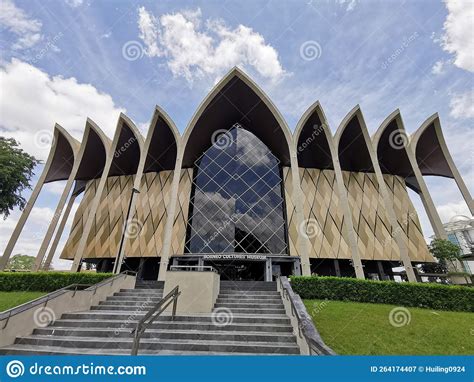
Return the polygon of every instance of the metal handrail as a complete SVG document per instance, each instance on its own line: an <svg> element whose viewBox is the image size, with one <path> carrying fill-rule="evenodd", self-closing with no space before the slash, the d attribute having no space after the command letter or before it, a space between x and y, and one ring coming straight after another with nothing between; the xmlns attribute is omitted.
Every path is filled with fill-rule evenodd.
<svg viewBox="0 0 474 382"><path fill-rule="evenodd" d="M172 290L163 298L149 310L141 320L139 320L135 328L130 333L134 335L134 339L131 352L131 355L137 355L141 337L146 330L161 313L173 302L173 305L171 319L173 321L176 314L176 307L178 298L181 293L179 290L179 286L177 286Z"/></svg>
<svg viewBox="0 0 474 382"><path fill-rule="evenodd" d="M218 272L215 268L211 266L187 265L171 265L169 270L186 271L190 269L193 270L202 271L206 271L218 273Z"/></svg>
<svg viewBox="0 0 474 382"><path fill-rule="evenodd" d="M298 320L298 334L300 338L304 338L308 346L310 355L316 354L319 355L333 355L336 353L325 344L319 336L313 322L309 316L305 317L301 316L301 309L297 309L295 302L295 297L296 295L302 304L301 300L298 295L295 294L288 282L288 286L283 283L283 279L288 279L285 277L279 277L279 281L280 287L283 293L283 297L289 301L291 306L291 314Z"/></svg>
<svg viewBox="0 0 474 382"><path fill-rule="evenodd" d="M3 330L8 324L9 320L11 317L29 309L32 307L43 304L46 306L48 302L54 298L58 297L65 293L69 291L73 291L73 298L77 290L85 290L89 291L93 290L95 295L98 288L109 283L113 283L117 278L122 277L128 275L136 274L136 272L129 271L125 271L117 275L111 277L96 284L80 284L74 283L49 293L45 295L29 301L23 304L17 306L5 311L0 312L0 321L7 320L2 327Z"/></svg>

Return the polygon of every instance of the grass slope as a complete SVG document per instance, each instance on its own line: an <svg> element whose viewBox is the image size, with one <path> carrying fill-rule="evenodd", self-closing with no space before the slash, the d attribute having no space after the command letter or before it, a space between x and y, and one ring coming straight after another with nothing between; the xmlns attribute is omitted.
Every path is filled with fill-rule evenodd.
<svg viewBox="0 0 474 382"><path fill-rule="evenodd" d="M408 309L410 320L408 325L398 327L392 326L389 319L391 310L398 307L392 305L321 300L304 300L307 309L326 344L339 354L355 355L474 355L474 313L439 311L429 309L411 308L401 308Z"/></svg>
<svg viewBox="0 0 474 382"><path fill-rule="evenodd" d="M32 300L42 296L46 294L45 292L18 291L19 292L0 292L0 312L7 310L11 308Z"/></svg>

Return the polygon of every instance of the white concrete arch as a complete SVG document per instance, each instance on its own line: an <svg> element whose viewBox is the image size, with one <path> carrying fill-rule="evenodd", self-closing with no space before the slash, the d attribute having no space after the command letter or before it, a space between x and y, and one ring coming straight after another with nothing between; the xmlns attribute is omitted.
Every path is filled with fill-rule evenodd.
<svg viewBox="0 0 474 382"><path fill-rule="evenodd" d="M305 112L298 123L294 133L297 155L299 151L300 144L299 139L305 126L312 116L316 113L321 124L322 132L323 130L329 149L333 168L335 173L338 192L341 201L346 224L344 225L349 243L356 277L363 279L365 278L361 261L358 251L356 235L354 229L347 194L337 153L337 147L334 140L325 114L319 101L315 101ZM344 131L349 120L345 118L337 130Z"/></svg>
<svg viewBox="0 0 474 382"><path fill-rule="evenodd" d="M22 212L15 228L7 244L6 248L0 261L0 270L3 270L6 266L14 248L42 188L45 183L63 179L70 177L71 172L79 149L79 142L77 141L58 124L54 125L53 142L44 167L42 172L25 207Z"/></svg>
<svg viewBox="0 0 474 382"><path fill-rule="evenodd" d="M404 176L408 184L408 179L416 187L415 191L419 194L433 229L437 237L445 238L446 234L428 189L422 175L415 157L409 146L411 139L406 131L399 109L395 109L383 122L373 137L374 145L377 151L378 160L380 161L378 150L379 145L382 141L382 136L385 135L385 139L389 140L388 145L390 146L392 153L399 153L397 156L391 159L400 165L400 157L404 152L409 162L410 169L412 174L407 178L407 172L401 173L394 173L394 175ZM393 126L388 139L387 134L389 126Z"/></svg>
<svg viewBox="0 0 474 382"><path fill-rule="evenodd" d="M73 263L71 269L73 271L80 271L83 256L86 248L87 242L106 183L108 177L112 176L129 175L136 174L136 169L139 164L140 158L143 148L144 142L142 137L132 120L121 112L118 119L113 139L111 144L107 151L105 164L97 186L96 193L91 204L90 211L83 229L83 233L75 254ZM138 145L138 153L136 148L134 144Z"/></svg>
<svg viewBox="0 0 474 382"><path fill-rule="evenodd" d="M422 175L431 175L447 177L454 179L472 215L474 215L474 201L452 158L443 135L439 115L435 113L424 121L417 131L413 135L410 146L419 167Z"/></svg>
<svg viewBox="0 0 474 382"><path fill-rule="evenodd" d="M170 167L169 170L175 169L178 149L181 138L178 130L174 122L168 114L160 107L156 105L143 146L143 148L134 183L129 211L124 223L122 233L123 241L119 247L114 267L114 273L120 273L122 264L124 260L126 243L129 238L124 234L126 230L130 212L134 210L137 202L137 196L136 194L140 192L142 176L147 170L151 170L151 165L149 161L150 148L153 141L161 138L155 135L155 131L161 118L165 124L163 128L166 128L170 131L174 141L176 152L172 153L174 157L174 163L171 167L168 160L164 161L164 164L155 169ZM164 151L163 155L165 155L169 152ZM173 199L175 194L171 194Z"/></svg>
<svg viewBox="0 0 474 382"><path fill-rule="evenodd" d="M176 199L178 190L181 168L192 167L199 154L212 145L211 137L213 131L223 128L227 129L240 120L234 120L225 125L209 127L207 131L194 139L192 135L196 128L204 129L199 124L202 118L209 118L211 114L207 113L217 100L227 98L228 108L242 119L249 118L249 114L258 112L257 108L267 116L275 121L277 126L271 126L272 130L266 134L263 128L269 129L268 124L260 124L260 131L256 128L249 128L272 152L280 161L283 165L291 168L293 191L297 226L304 221L303 215L302 194L300 184L296 154L294 150L294 144L293 137L285 120L271 100L253 80L239 68L234 67L217 83L200 104L187 126L181 140L173 179L172 190L173 200L170 204L170 210L166 226L161 263L158 280L165 280L171 249L172 230L176 207ZM240 110L236 104L229 101L229 94L225 94L225 86L235 86L235 84L245 85L246 96L253 94L258 100L254 100L252 105L246 105L245 111ZM308 253L308 238L299 234L297 246L301 257L303 275L310 275L310 267ZM247 101L252 97L240 97L241 102ZM224 113L229 119L231 113ZM192 146L189 142L193 139Z"/></svg>
<svg viewBox="0 0 474 382"><path fill-rule="evenodd" d="M384 179L382 173L372 141L370 138L368 131L360 106L356 105L344 119L346 126L340 126L336 134L336 139L338 147L338 156L341 156L340 147L342 137L349 127L354 130L351 136L355 138L359 144L364 144L368 151L368 156L353 164L348 165L353 168L348 171L356 170L360 167L360 171L364 170L375 173L379 188L379 191L382 196L386 210L392 229L398 228L398 223L393 204ZM412 282L416 282L416 278L412 264L408 254L408 248L406 244L399 235L393 235L400 252L400 258L407 274L408 280ZM380 129L386 129L383 123ZM356 154L360 156L360 151ZM345 150L350 149L346 146ZM370 164L366 162L369 160ZM340 167L344 170L343 166Z"/></svg>

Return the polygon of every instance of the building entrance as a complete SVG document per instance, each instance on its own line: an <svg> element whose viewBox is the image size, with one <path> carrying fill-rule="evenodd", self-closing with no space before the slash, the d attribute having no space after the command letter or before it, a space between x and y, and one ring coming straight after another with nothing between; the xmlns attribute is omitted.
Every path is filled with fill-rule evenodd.
<svg viewBox="0 0 474 382"><path fill-rule="evenodd" d="M265 281L265 261L205 261L204 265L213 266L218 271L221 280L246 281L250 280L255 281Z"/></svg>

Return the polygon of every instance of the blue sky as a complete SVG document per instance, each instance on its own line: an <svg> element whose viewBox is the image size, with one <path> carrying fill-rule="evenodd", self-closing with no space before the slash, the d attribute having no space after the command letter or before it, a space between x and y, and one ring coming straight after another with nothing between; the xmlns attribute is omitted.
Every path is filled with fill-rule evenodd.
<svg viewBox="0 0 474 382"><path fill-rule="evenodd" d="M315 101L320 100L333 131L356 104L360 104L371 134L375 131L388 114L400 107L407 131L415 131L427 117L438 111L448 145L468 187L472 190L474 185L473 118L474 35L472 22L474 2L399 1L188 1L94 1L90 0L46 1L1 0L0 38L0 134L18 138L26 150L45 159L48 149L48 138L56 121L79 138L87 116L91 117L111 136L119 112L123 111L146 133L155 104L164 108L182 132L199 104L216 81L235 65L239 65L267 92L286 119L292 131L303 112ZM59 196L60 184L47 186L38 203L31 227L20 239L15 253L24 252L33 255ZM428 178L427 182L444 222L455 214L467 214L467 209L453 180ZM0 227L0 251L2 251L19 215L17 210ZM419 213L427 237L432 231L416 196L413 201Z"/></svg>

